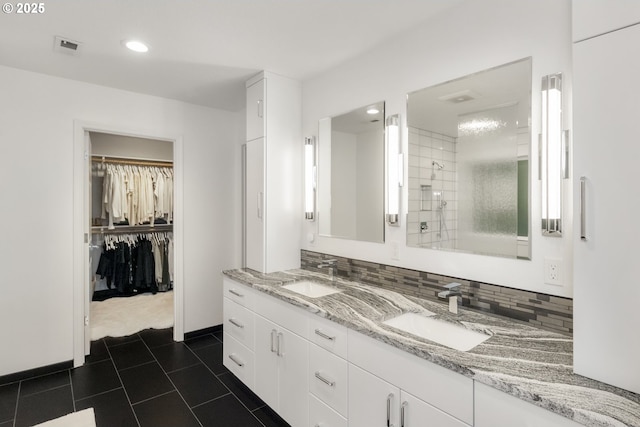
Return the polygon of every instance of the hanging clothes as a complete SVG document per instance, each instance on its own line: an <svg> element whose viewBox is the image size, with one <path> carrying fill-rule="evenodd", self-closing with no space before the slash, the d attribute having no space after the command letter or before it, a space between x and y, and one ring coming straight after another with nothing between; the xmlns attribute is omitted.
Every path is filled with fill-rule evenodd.
<svg viewBox="0 0 640 427"><path fill-rule="evenodd" d="M148 292L155 293L168 291L173 289L172 277L169 272L170 252L172 252L173 240L171 232L163 232L159 233L130 233L104 236L103 250L95 274L106 280L107 287L114 291L111 296L128 296Z"/></svg>
<svg viewBox="0 0 640 427"><path fill-rule="evenodd" d="M109 163L104 166L104 176L102 188L101 211L101 219L107 219L109 228L113 229L117 225L125 224L130 225L149 224L153 225L157 219L162 219L162 223L173 223L173 167L164 167L114 164Z"/></svg>

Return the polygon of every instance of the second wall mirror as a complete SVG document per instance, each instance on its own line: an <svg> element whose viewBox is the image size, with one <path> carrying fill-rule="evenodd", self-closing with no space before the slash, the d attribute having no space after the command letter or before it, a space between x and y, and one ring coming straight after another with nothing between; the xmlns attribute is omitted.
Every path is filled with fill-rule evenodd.
<svg viewBox="0 0 640 427"><path fill-rule="evenodd" d="M412 247L451 250L514 258L530 259L530 177L529 168L531 133L530 127L531 105L531 57L420 90L408 94L407 116L409 136L409 199L407 227L407 244Z"/></svg>
<svg viewBox="0 0 640 427"><path fill-rule="evenodd" d="M384 102L377 102L359 108L347 113L323 119L319 121L318 155L318 187L317 210L319 235L371 242L384 242Z"/></svg>

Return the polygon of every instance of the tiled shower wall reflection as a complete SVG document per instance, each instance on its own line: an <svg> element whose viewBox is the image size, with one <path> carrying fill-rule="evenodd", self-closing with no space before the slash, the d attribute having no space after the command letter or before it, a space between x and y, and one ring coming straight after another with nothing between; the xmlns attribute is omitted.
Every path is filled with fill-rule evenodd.
<svg viewBox="0 0 640 427"><path fill-rule="evenodd" d="M573 304L571 299L554 296L452 277L371 262L302 250L301 255L302 268L313 271L328 273L326 268L319 269L317 265L328 259L337 259L339 276L371 285L378 286L425 299L439 301L437 294L447 284L454 281L462 284L463 305L479 310L527 322L541 328L572 335L573 329Z"/></svg>
<svg viewBox="0 0 640 427"><path fill-rule="evenodd" d="M457 172L455 138L409 126L409 168L408 228L407 237L409 246L449 248L455 248L457 224L456 170Z"/></svg>

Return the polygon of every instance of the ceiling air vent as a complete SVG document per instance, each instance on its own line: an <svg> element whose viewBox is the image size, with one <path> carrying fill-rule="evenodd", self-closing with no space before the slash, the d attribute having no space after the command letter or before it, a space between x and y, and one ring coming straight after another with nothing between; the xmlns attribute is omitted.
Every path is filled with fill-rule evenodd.
<svg viewBox="0 0 640 427"><path fill-rule="evenodd" d="M82 43L66 38L59 36L55 36L54 51L75 55L81 51L82 47Z"/></svg>

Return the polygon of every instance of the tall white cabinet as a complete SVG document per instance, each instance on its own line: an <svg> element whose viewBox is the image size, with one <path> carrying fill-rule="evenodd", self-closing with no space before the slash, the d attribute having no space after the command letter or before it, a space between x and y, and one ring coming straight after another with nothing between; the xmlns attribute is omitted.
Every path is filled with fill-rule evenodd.
<svg viewBox="0 0 640 427"><path fill-rule="evenodd" d="M301 134L301 86L299 82L273 73L263 72L247 81L245 193L245 243L246 267L267 273L300 267L300 237L302 212L301 161L303 144Z"/></svg>
<svg viewBox="0 0 640 427"><path fill-rule="evenodd" d="M618 0L611 2L574 2L574 26L580 33L575 33L573 98L574 122L574 197L575 202L574 281L574 369L576 373L635 392L640 394L640 334L636 331L640 321L640 263L637 256L640 243L640 203L637 168L640 161L640 132L637 127L640 116L640 24L623 28L603 27L603 19L594 20L592 30L584 19L599 12L592 8L615 6L626 2ZM640 22L640 7L633 6L622 20L610 21L609 25L626 24L635 12L635 22Z"/></svg>

